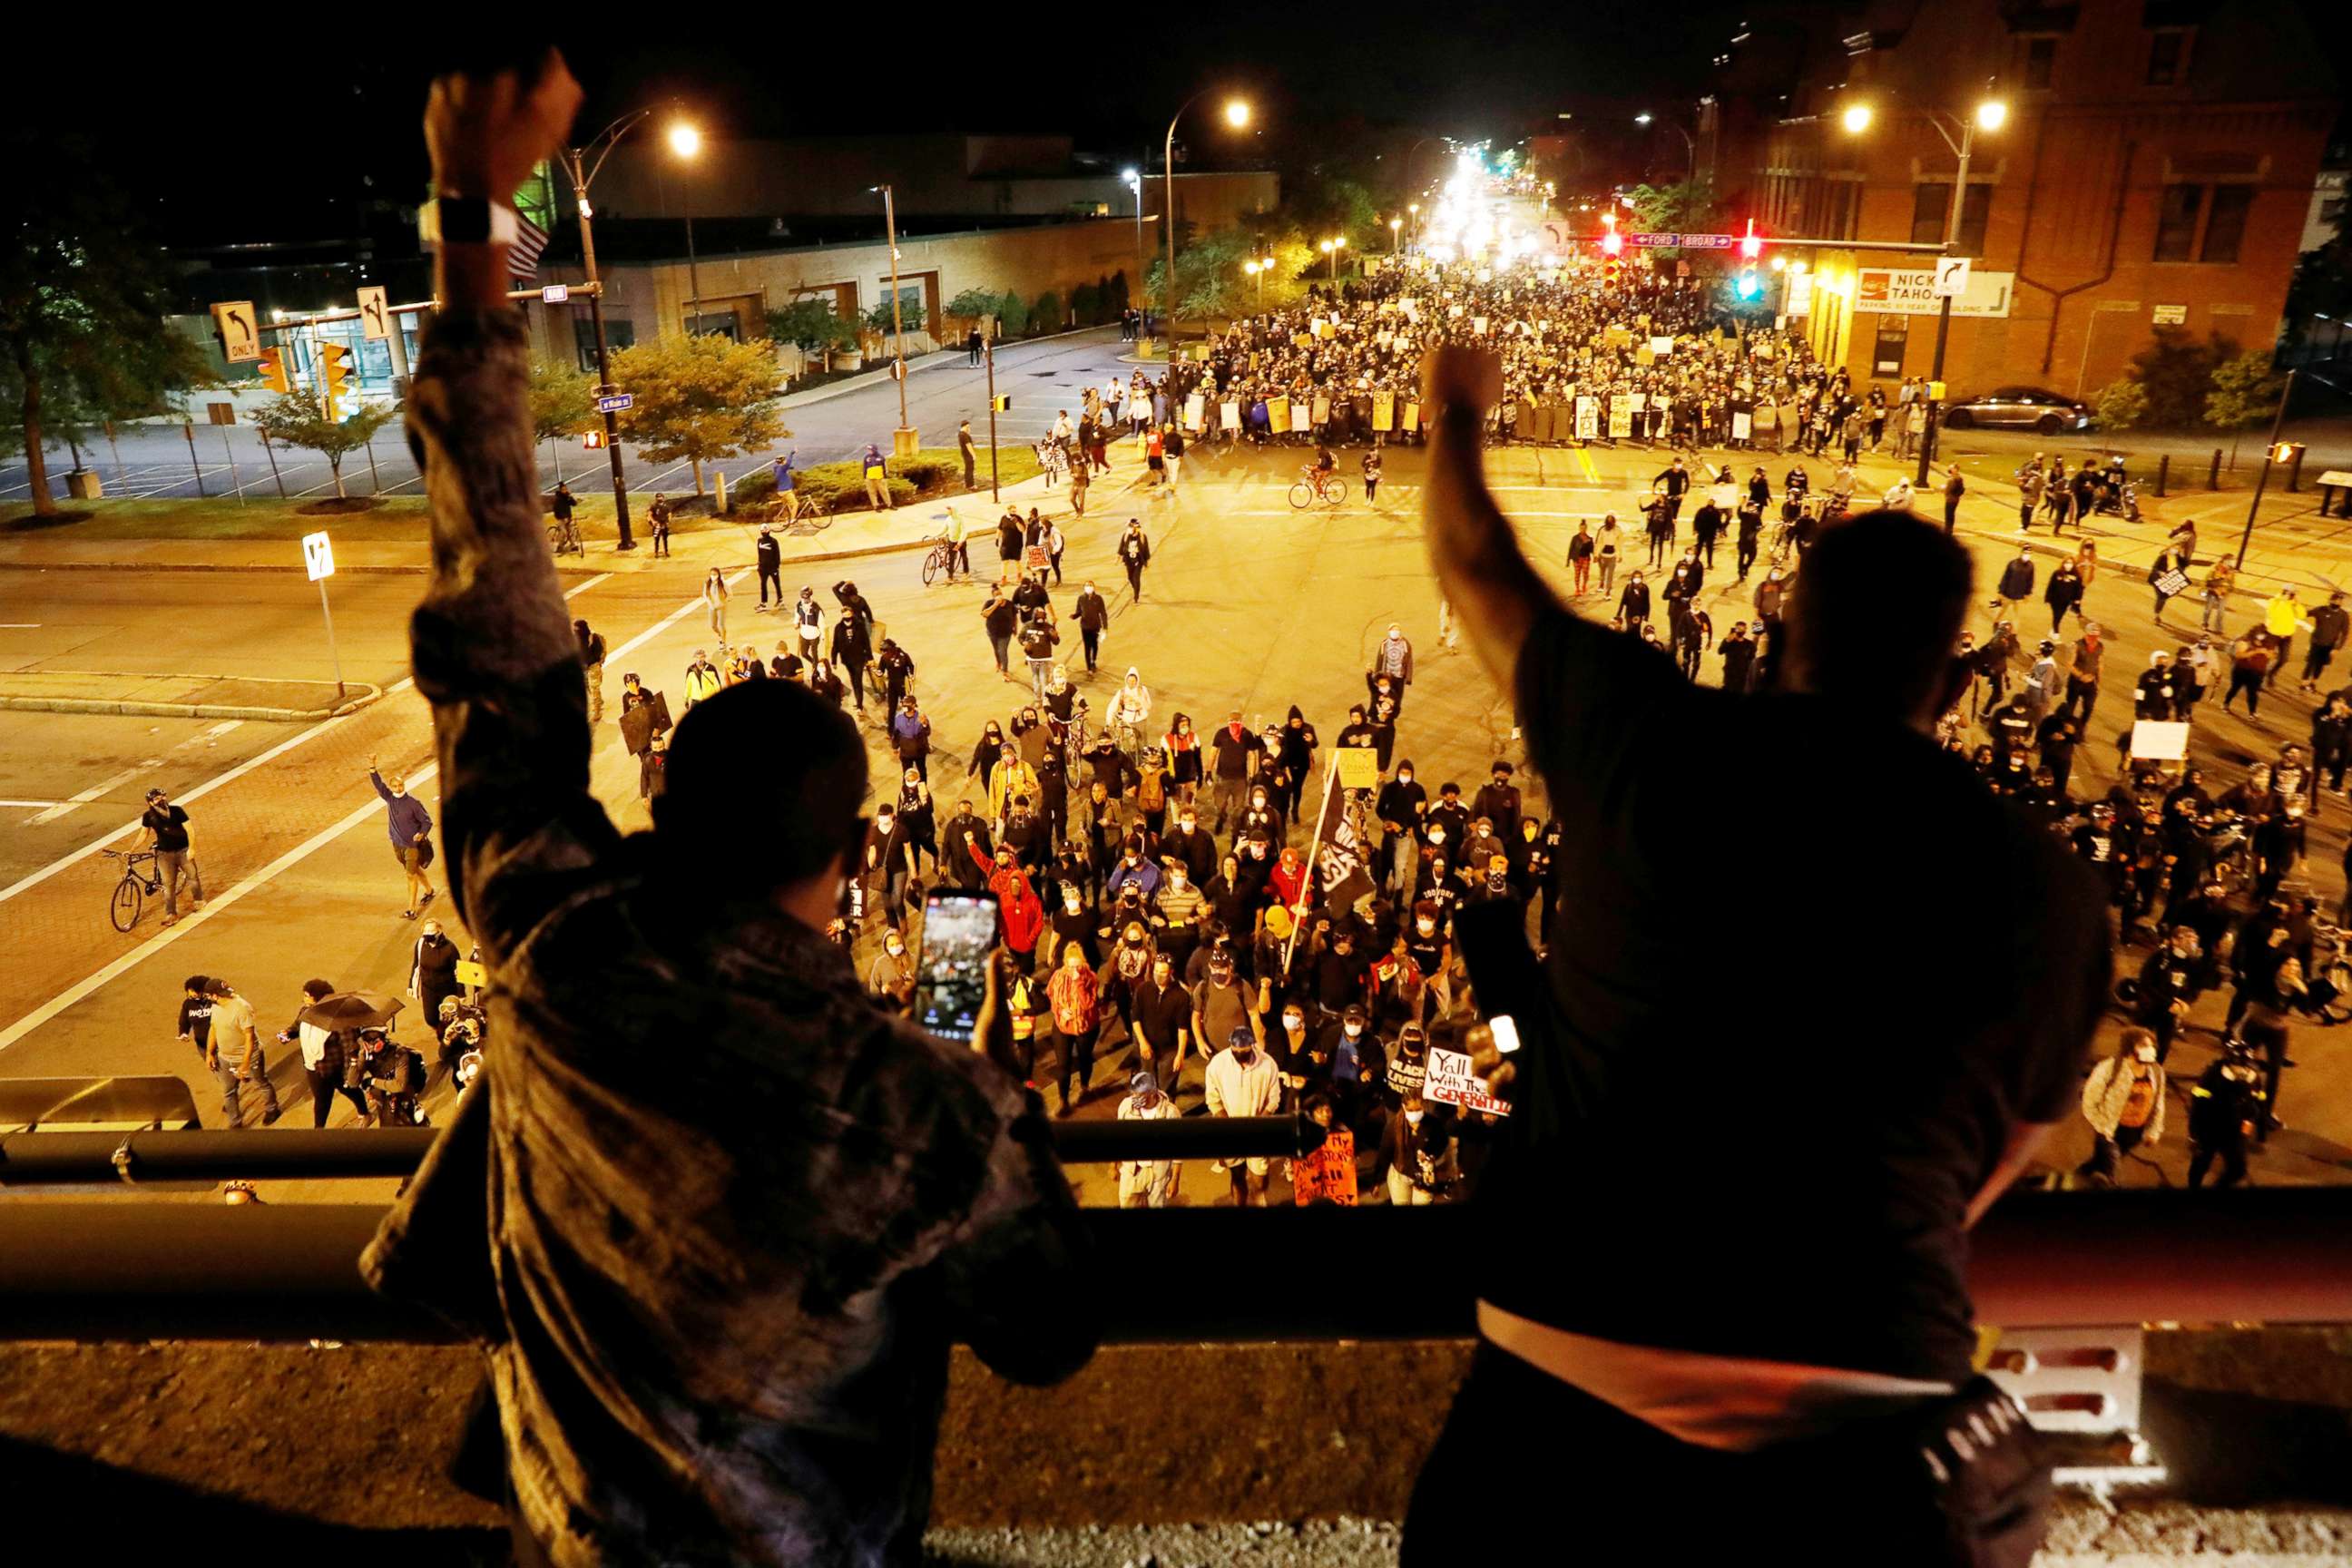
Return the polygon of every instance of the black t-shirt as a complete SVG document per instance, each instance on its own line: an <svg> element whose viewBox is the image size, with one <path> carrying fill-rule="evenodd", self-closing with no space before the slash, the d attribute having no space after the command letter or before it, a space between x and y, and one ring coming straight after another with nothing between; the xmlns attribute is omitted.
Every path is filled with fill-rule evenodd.
<svg viewBox="0 0 2352 1568"><path fill-rule="evenodd" d="M185 851L189 847L189 838L185 827L188 818L186 812L174 804L160 809L152 806L143 811L141 821L143 827L152 830L156 839L155 847L160 851Z"/></svg>
<svg viewBox="0 0 2352 1568"><path fill-rule="evenodd" d="M1475 1249L1481 1297L1540 1322L1620 1342L1934 1379L1965 1381L1973 1344L1962 1216L1996 1166L2015 1121L2060 1121L2077 1094L2086 1037L2104 1004L2110 972L2101 893L2088 868L1925 736L1802 694L1735 697L1689 684L1636 644L1554 610L1534 627L1517 666L1519 707L1553 812L1583 826L1559 845L1559 902L1549 976L1558 1011L1523 1061L1521 1103L1477 1197L1485 1244ZM1709 984L1690 984L1688 896L1715 850L1689 832L1722 755L1751 758L1756 819L1784 824L1768 921L1711 954ZM1688 1157L1655 1157L1662 1117ZM1924 843L1932 852L1890 859L1878 847Z"/></svg>

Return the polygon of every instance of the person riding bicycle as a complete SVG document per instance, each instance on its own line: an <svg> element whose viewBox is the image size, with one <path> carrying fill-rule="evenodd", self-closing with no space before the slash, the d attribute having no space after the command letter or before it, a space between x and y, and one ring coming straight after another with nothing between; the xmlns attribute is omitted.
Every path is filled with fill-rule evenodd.
<svg viewBox="0 0 2352 1568"><path fill-rule="evenodd" d="M577 548L578 537L574 522L575 500L566 483L559 481L551 501L551 509L559 531L560 537L565 544Z"/></svg>
<svg viewBox="0 0 2352 1568"><path fill-rule="evenodd" d="M1327 443L1318 440L1315 462L1312 469L1314 479L1318 486L1328 481L1336 469L1336 458Z"/></svg>

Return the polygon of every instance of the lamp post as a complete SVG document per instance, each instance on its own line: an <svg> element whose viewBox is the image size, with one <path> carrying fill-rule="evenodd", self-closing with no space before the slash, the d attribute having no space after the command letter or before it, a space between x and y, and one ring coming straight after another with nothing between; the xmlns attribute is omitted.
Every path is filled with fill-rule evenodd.
<svg viewBox="0 0 2352 1568"><path fill-rule="evenodd" d="M1173 201L1173 135L1182 114L1208 90L1204 89L1187 99L1171 117L1163 143L1163 221L1167 228L1165 288L1169 341L1172 351L1175 337L1176 273L1175 210ZM1227 101L1223 112L1228 124L1237 129L1247 125L1250 116L1249 105L1237 98Z"/></svg>
<svg viewBox="0 0 2352 1568"><path fill-rule="evenodd" d="M593 210L588 195L593 178L620 140L655 111L650 107L619 118L583 146L560 149L558 154L575 194L596 350L599 398L614 395L593 233ZM622 454L613 411L601 412L615 507L618 550L634 550ZM593 163L586 162L593 152Z"/></svg>
<svg viewBox="0 0 2352 1568"><path fill-rule="evenodd" d="M1956 156L1957 167L1943 242L1943 255L1949 257L1958 247L1975 132L1980 128L1990 132L2000 130L2006 121L2007 104L1999 99L1986 99L1965 121L1929 109L1926 117ZM1926 486L1940 431L1940 397L1931 398L1918 454L1914 485ZM1930 392L1942 385L1953 295L1945 292L1940 298L1930 378ZM1846 108L1840 120L1845 132L1857 135L1868 129L1874 116L1869 105L1864 101ZM1946 127L1948 120L1959 129L1958 140Z"/></svg>
<svg viewBox="0 0 2352 1568"><path fill-rule="evenodd" d="M1392 216L1388 225L1391 235L1391 258L1398 254L1399 237L1402 219Z"/></svg>
<svg viewBox="0 0 2352 1568"><path fill-rule="evenodd" d="M1416 237L1416 243L1418 245L1420 207L1418 202L1408 204L1408 214L1412 219Z"/></svg>
<svg viewBox="0 0 2352 1568"><path fill-rule="evenodd" d="M895 455L902 458L912 456L916 448L916 435L908 419L907 401L907 374L895 231L894 187L886 184L874 187L883 197L886 219L886 239L889 266L895 360L893 373L897 384L901 415L900 425L894 434Z"/></svg>
<svg viewBox="0 0 2352 1568"><path fill-rule="evenodd" d="M1136 167L1122 171L1122 177L1132 192L1135 205L1136 269L1135 289L1139 296L1144 287L1145 256L1143 226L1143 196L1142 174Z"/></svg>
<svg viewBox="0 0 2352 1568"><path fill-rule="evenodd" d="M698 267L694 235L694 220L689 198L685 214L685 226L689 265L689 297L682 312L685 329L688 336L694 335L699 314ZM700 147L700 136L697 127L681 121L671 127L667 139L672 151L683 159L690 161L698 154Z"/></svg>
<svg viewBox="0 0 2352 1568"><path fill-rule="evenodd" d="M1336 283L1339 253L1345 248L1347 242L1344 236L1328 238L1319 242L1319 247L1329 259L1329 280Z"/></svg>
<svg viewBox="0 0 2352 1568"><path fill-rule="evenodd" d="M1691 133L1676 121L1670 120L1665 122L1679 134L1685 142L1687 160L1685 178L1686 182L1696 178L1696 144ZM1646 128L1655 122L1656 116L1644 110L1634 116L1634 123Z"/></svg>

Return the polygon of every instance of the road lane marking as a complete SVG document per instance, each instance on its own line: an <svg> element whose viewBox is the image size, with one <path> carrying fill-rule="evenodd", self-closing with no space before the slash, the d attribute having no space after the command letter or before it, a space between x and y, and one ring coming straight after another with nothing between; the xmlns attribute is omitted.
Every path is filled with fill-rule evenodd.
<svg viewBox="0 0 2352 1568"><path fill-rule="evenodd" d="M0 1051L6 1048L31 1032L287 871L333 839L384 810L381 800L371 799L334 824L330 825L181 920L61 993L0 1032ZM406 776L415 784L426 784L438 773L436 763Z"/></svg>
<svg viewBox="0 0 2352 1568"><path fill-rule="evenodd" d="M24 826L41 826L58 819L99 798L117 787L162 764L163 759L159 757L146 760L79 793L26 820Z"/></svg>
<svg viewBox="0 0 2352 1568"><path fill-rule="evenodd" d="M585 592L609 580L613 574L604 573L595 575L576 586L567 590L563 595L567 600L578 595Z"/></svg>
<svg viewBox="0 0 2352 1568"><path fill-rule="evenodd" d="M36 808L55 806L62 803L47 800L13 799L0 799L0 807L12 808Z"/></svg>

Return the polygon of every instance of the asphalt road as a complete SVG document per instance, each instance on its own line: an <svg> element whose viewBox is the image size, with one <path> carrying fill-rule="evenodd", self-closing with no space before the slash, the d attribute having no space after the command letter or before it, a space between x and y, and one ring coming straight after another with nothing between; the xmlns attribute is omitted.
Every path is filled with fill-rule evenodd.
<svg viewBox="0 0 2352 1568"><path fill-rule="evenodd" d="M143 784L134 778L50 826L0 884L0 1071L10 1076L160 1071L189 1077L208 1124L218 1124L216 1097L169 1029L184 975L221 973L256 998L265 1023L282 1024L302 979L398 989L415 928L400 919L401 887L363 768L371 752L415 773L430 760L429 715L404 687L360 714L279 735L231 731L173 779L267 756L192 805L211 904L202 919L118 937L104 921L109 876L86 853L125 822ZM1155 721L1187 711L1205 729L1236 708L1254 724L1278 719L1295 700L1329 740L1360 695L1368 652L1391 620L1403 624L1420 654L1399 745L1432 785L1454 778L1473 789L1497 755L1523 763L1506 697L1465 653L1440 650L1418 521L1418 455L1393 455L1380 504L1296 513L1284 498L1302 455L1290 449L1188 459L1181 499L1136 493L1130 457L1095 487L1089 517L1064 522L1070 540L1063 607L1091 572L1115 606L1099 679L1079 683L1099 707L1126 665L1136 663L1156 693ZM788 587L852 574L919 666L914 687L935 723L934 792L950 812L982 721L1010 715L1026 691L995 674L977 616L982 590L969 584L922 586L915 554L785 568ZM1578 518L1628 503L1663 460L1654 453L1510 450L1489 456L1499 493L1539 566L1555 581ZM582 583L571 601L613 644L607 689L635 668L678 699L684 665L712 639L694 595L698 566L689 562ZM105 721L19 714L1 733L12 797L63 800L188 737ZM2289 1125L2256 1169L2265 1181L2342 1180L2352 1161L2352 1062L2329 1036L2302 1030L2285 1099ZM230 593L259 606L250 617L228 602L201 609L210 646L279 672L314 658L299 581L284 584L282 602L238 574ZM1730 912L1722 940L1738 940L1734 893L1749 888L1766 847L1727 778L1720 812L1693 825L1723 847L1723 877L1702 900ZM127 647L169 576L87 574L90 648ZM2156 637L2137 574L2114 566L2091 589L2092 611L2111 627L2116 670L2137 668ZM2227 764L2217 778L2303 730L2304 705L2279 693L2260 726L2208 714L2199 726L2200 753ZM420 581L387 576L349 612L377 673L396 666L395 629ZM594 756L594 787L625 827L646 822L610 711ZM2126 720L2124 698L2110 692L2076 765L2077 794L2105 788L2116 762L2108 738ZM1129 603L1111 544L1128 515L1145 517L1156 544L1141 605ZM1987 573L2015 546L2001 498L1971 496L1968 537ZM2348 808L2329 799L2312 837L2310 881L2332 900ZM732 635L770 651L787 631L753 611L748 560L736 580ZM1727 557L1705 594L1720 629L1748 612ZM1099 1064L1088 1116L1112 1113L1124 1052ZM2186 1034L2173 1068L2190 1079L2211 1053L2210 1033ZM1209 1202L1223 1183L1202 1167L1187 1172L1188 1200ZM2175 1135L2158 1152L2158 1167L2177 1183L2186 1140ZM1109 1172L1081 1172L1082 1190L1106 1201ZM2055 1159L2069 1166L2088 1150L2075 1128ZM290 1106L299 1073L281 1060L273 1070ZM2201 1005L2196 1024L2219 1022L2221 996ZM2158 1173L2135 1165L2127 1180L2152 1185Z"/></svg>
<svg viewBox="0 0 2352 1568"><path fill-rule="evenodd" d="M255 493L274 494L281 479L289 498L331 496L334 478L323 458L280 448L275 475L253 426L196 426L193 447L175 425L123 427L113 447L84 447L86 463L98 469L110 497L195 499L200 491L218 498L240 484ZM1005 446L1027 446L1046 434L1059 407L1076 411L1084 384L1099 384L1113 373L1129 379L1137 366L1119 363L1124 345L1115 327L1007 346L995 356L998 393L1013 398L1010 412L998 416L999 439ZM777 442L773 451L798 450L803 465L855 458L871 441L888 452L899 418L897 388L885 375L842 388L824 387L786 403L785 422L793 435ZM907 412L926 445L953 447L959 420L970 418L983 447L988 435L986 381L958 349L917 360L907 384ZM418 474L397 426L389 426L364 450L344 459L343 484L354 495L418 493ZM571 442L543 444L540 458L550 486L559 474L581 491L607 482L604 457ZM624 443L625 480L633 494L692 491L691 465L643 461ZM21 457L0 464L0 508L11 508L29 496L29 474ZM63 446L51 446L50 487L62 500L72 457ZM764 467L766 454L726 460L722 467L734 478Z"/></svg>

